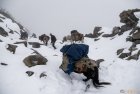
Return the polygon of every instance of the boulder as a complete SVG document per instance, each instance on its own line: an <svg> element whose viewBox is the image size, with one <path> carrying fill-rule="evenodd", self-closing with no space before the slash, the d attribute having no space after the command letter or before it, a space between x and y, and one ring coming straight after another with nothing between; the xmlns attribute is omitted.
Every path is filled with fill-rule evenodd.
<svg viewBox="0 0 140 94"><path fill-rule="evenodd" d="M131 52L127 53L121 53L119 57L119 58L123 59L131 55Z"/></svg>
<svg viewBox="0 0 140 94"><path fill-rule="evenodd" d="M117 55L118 55L123 52L124 48L119 49L117 51Z"/></svg>
<svg viewBox="0 0 140 94"><path fill-rule="evenodd" d="M27 42L31 45L32 45L33 48L40 48L40 45L44 45L37 42Z"/></svg>
<svg viewBox="0 0 140 94"><path fill-rule="evenodd" d="M27 73L29 77L33 75L35 73L31 71L26 71L26 73Z"/></svg>
<svg viewBox="0 0 140 94"><path fill-rule="evenodd" d="M9 65L5 63L0 63L1 65L5 66Z"/></svg>
<svg viewBox="0 0 140 94"><path fill-rule="evenodd" d="M30 67L38 65L46 65L46 63L48 60L44 57L38 54L36 55L31 55L26 57L23 61L26 66Z"/></svg>
<svg viewBox="0 0 140 94"><path fill-rule="evenodd" d="M0 35L4 36L4 37L8 36L8 34L1 26L0 29Z"/></svg>
<svg viewBox="0 0 140 94"><path fill-rule="evenodd" d="M47 77L47 74L44 72L40 74L40 78L45 77Z"/></svg>
<svg viewBox="0 0 140 94"><path fill-rule="evenodd" d="M8 51L13 52L14 55L17 47L16 45L8 44L8 46L7 50L10 50Z"/></svg>

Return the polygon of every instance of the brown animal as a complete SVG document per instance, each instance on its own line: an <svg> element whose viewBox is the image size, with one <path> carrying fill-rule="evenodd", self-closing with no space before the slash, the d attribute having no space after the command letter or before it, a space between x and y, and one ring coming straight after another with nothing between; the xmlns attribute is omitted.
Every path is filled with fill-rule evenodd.
<svg viewBox="0 0 140 94"><path fill-rule="evenodd" d="M44 34L40 36L39 35L39 40L43 41L44 44L47 45L50 38L50 37L45 34Z"/></svg>
<svg viewBox="0 0 140 94"><path fill-rule="evenodd" d="M72 30L71 33L71 40L74 42L79 41L84 42L84 35L80 33L76 30Z"/></svg>
<svg viewBox="0 0 140 94"><path fill-rule="evenodd" d="M28 38L28 33L25 31L21 30L20 33L21 33L20 38L21 39L23 40L27 40Z"/></svg>
<svg viewBox="0 0 140 94"><path fill-rule="evenodd" d="M69 41L67 40L72 41L71 37L72 36L68 35L63 37L63 41L61 42Z"/></svg>

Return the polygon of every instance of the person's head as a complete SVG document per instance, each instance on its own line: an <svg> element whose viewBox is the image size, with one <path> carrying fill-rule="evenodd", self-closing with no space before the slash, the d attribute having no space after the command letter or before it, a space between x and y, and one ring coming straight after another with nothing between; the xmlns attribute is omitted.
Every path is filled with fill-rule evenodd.
<svg viewBox="0 0 140 94"><path fill-rule="evenodd" d="M53 33L50 33L50 37L52 34Z"/></svg>

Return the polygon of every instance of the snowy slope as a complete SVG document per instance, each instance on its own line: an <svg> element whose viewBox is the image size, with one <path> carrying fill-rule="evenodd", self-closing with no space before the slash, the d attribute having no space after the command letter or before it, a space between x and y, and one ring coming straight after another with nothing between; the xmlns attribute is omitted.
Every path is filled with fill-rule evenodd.
<svg viewBox="0 0 140 94"><path fill-rule="evenodd" d="M129 31L120 36L116 36L111 41L111 38L104 38L100 37L100 40L96 41L93 40L95 39L85 38L84 43L85 44L89 45L89 52L88 56L93 59L95 60L100 59L104 59L105 61L101 63L100 70L100 80L103 81L108 81L112 83L112 85L103 87L98 89L94 88L92 85L91 81L89 81L85 84L81 79L86 78L81 74L71 73L71 78L60 69L59 68L59 67L62 62L62 54L60 51L63 45L71 43L67 42L63 44L60 44L61 40L56 41L56 45L57 49L55 51L53 48L50 44L50 41L48 46L43 45L39 48L34 49L36 50L48 59L47 65L40 65L29 68L23 63L23 59L29 55L33 53L31 45L27 47L21 44L17 44L17 49L15 53L16 54L13 54L7 50L6 49L6 45L10 43L13 43L17 41L21 41L18 34L10 35L7 37L0 36L0 39L4 41L0 43L0 63L4 63L9 64L6 66L0 65L0 94L121 94L121 92L124 92L124 94L129 94L130 90L131 90L136 93L133 94L139 94L140 92L140 80L139 82L140 76L139 77L140 67L140 63L139 65L140 60L134 61L135 60L128 61L117 58L119 57L116 55L116 51L120 48L125 48L126 53L128 48L129 48L132 43L128 42L125 40L128 35L130 31ZM7 17L4 22L5 23L0 23L0 26L3 26L7 32L9 32L6 26L7 23L9 28L18 32L20 31L19 27L9 19ZM111 32L112 29L108 28L104 28L101 30L105 33ZM33 75L29 77L26 73L26 71L33 71L34 73ZM39 40L35 38L30 38L32 39L28 39L28 41L36 41L40 42ZM40 74L44 72L47 76L48 77L44 77L40 78ZM85 89L87 84L91 85L89 89L85 93Z"/></svg>

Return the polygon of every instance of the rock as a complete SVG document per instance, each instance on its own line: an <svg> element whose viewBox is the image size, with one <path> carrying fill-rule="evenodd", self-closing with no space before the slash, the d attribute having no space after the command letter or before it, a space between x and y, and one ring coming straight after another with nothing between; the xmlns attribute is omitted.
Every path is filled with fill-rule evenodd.
<svg viewBox="0 0 140 94"><path fill-rule="evenodd" d="M0 35L4 36L4 37L8 36L8 34L1 26L0 29Z"/></svg>
<svg viewBox="0 0 140 94"><path fill-rule="evenodd" d="M83 37L93 38L93 34L91 32L90 34L87 34Z"/></svg>
<svg viewBox="0 0 140 94"><path fill-rule="evenodd" d="M10 30L9 33L14 34L14 31L12 30Z"/></svg>
<svg viewBox="0 0 140 94"><path fill-rule="evenodd" d="M8 46L7 50L10 50L8 51L13 52L14 55L17 47L16 45L8 44Z"/></svg>
<svg viewBox="0 0 140 94"><path fill-rule="evenodd" d="M132 37L130 36L129 35L126 39L126 43L128 41L133 42L134 41Z"/></svg>
<svg viewBox="0 0 140 94"><path fill-rule="evenodd" d="M131 52L127 53L121 53L119 57L119 58L123 59L131 55Z"/></svg>
<svg viewBox="0 0 140 94"><path fill-rule="evenodd" d="M137 40L133 42L137 45L138 44L140 44L140 40Z"/></svg>
<svg viewBox="0 0 140 94"><path fill-rule="evenodd" d="M93 40L96 41L97 41L101 38L97 38L95 39Z"/></svg>
<svg viewBox="0 0 140 94"><path fill-rule="evenodd" d="M138 53L131 56L130 56L125 60L133 60L131 59L135 60L138 60L139 59L140 51L140 50L137 52Z"/></svg>
<svg viewBox="0 0 140 94"><path fill-rule="evenodd" d="M122 27L121 25L121 30L118 34L118 35L122 35L124 32L129 30L133 28L132 27L127 25L123 25Z"/></svg>
<svg viewBox="0 0 140 94"><path fill-rule="evenodd" d="M23 41L21 42L16 42L13 44L24 44L25 47L27 47L27 41Z"/></svg>
<svg viewBox="0 0 140 94"><path fill-rule="evenodd" d="M106 34L102 35L102 37L112 37L112 35L110 34Z"/></svg>
<svg viewBox="0 0 140 94"><path fill-rule="evenodd" d="M26 71L26 73L27 73L29 77L33 75L35 73L31 71Z"/></svg>
<svg viewBox="0 0 140 94"><path fill-rule="evenodd" d="M0 22L2 22L4 21L0 19Z"/></svg>
<svg viewBox="0 0 140 94"><path fill-rule="evenodd" d="M46 63L48 60L44 57L38 54L39 55L31 55L25 58L23 61L24 62L26 66L30 67L38 65L46 65Z"/></svg>
<svg viewBox="0 0 140 94"><path fill-rule="evenodd" d="M45 77L47 77L46 73L44 72L40 74L40 78Z"/></svg>
<svg viewBox="0 0 140 94"><path fill-rule="evenodd" d="M99 31L103 28L101 27L95 27L93 31L93 38L97 38L104 32L99 33Z"/></svg>
<svg viewBox="0 0 140 94"><path fill-rule="evenodd" d="M37 42L27 42L31 45L32 45L33 48L40 48L40 45L44 45Z"/></svg>
<svg viewBox="0 0 140 94"><path fill-rule="evenodd" d="M133 40L134 39L140 39L140 31L135 33L132 35Z"/></svg>
<svg viewBox="0 0 140 94"><path fill-rule="evenodd" d="M117 50L117 55L118 55L123 52L124 48L120 49Z"/></svg>
<svg viewBox="0 0 140 94"><path fill-rule="evenodd" d="M9 65L5 63L0 63L1 65L5 66Z"/></svg>
<svg viewBox="0 0 140 94"><path fill-rule="evenodd" d="M0 42L4 42L1 40L0 38Z"/></svg>

